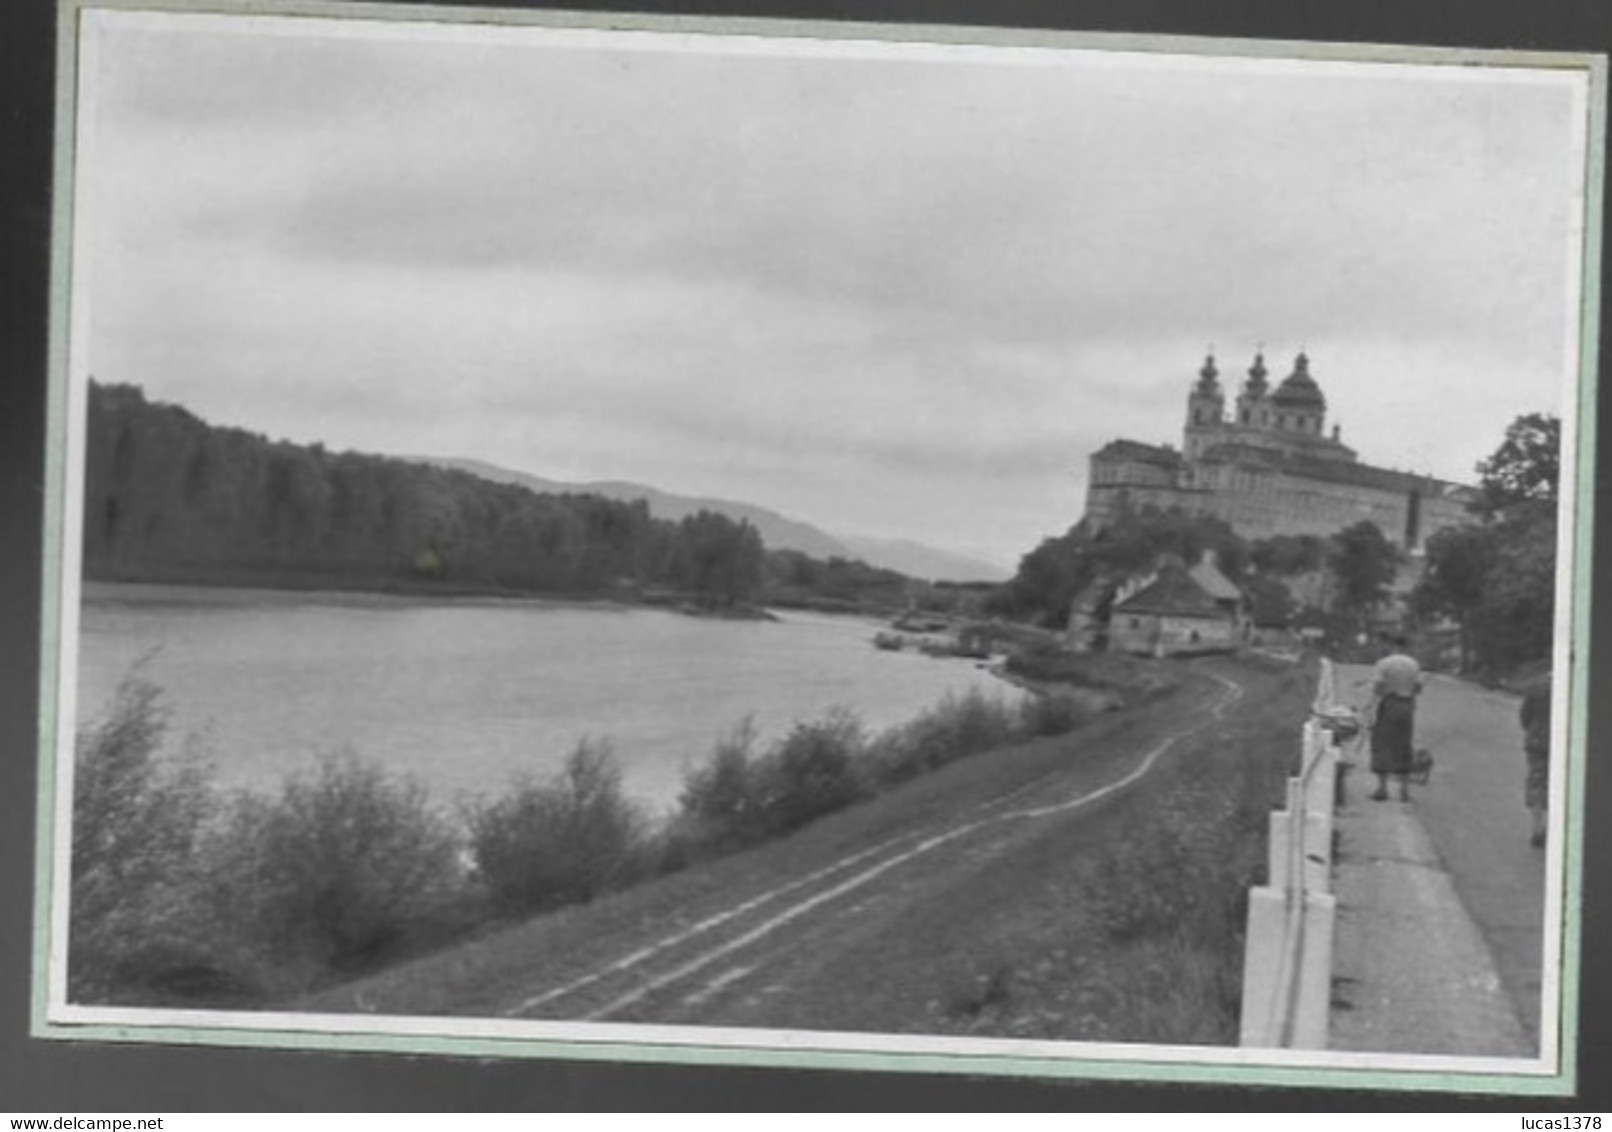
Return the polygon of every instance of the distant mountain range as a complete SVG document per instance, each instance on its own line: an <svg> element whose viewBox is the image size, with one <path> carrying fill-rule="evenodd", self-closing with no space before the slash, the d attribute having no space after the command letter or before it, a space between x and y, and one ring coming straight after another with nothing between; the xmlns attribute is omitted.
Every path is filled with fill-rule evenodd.
<svg viewBox="0 0 1612 1132"><path fill-rule="evenodd" d="M816 558L840 557L859 560L915 578L953 582L1005 580L1012 572L984 560L906 540L834 534L760 506L738 501L682 496L640 484L618 481L569 482L557 481L476 460L427 457L409 457L421 462L464 471L495 482L519 485L542 494L593 494L619 501L645 500L654 518L676 521L705 509L753 524L768 548L796 550Z"/></svg>

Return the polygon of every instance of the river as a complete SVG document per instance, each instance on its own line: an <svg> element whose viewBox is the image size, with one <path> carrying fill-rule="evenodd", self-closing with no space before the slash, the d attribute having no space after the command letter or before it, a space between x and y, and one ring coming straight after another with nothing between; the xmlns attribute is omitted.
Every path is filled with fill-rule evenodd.
<svg viewBox="0 0 1612 1132"><path fill-rule="evenodd" d="M517 773L551 774L584 737L609 742L622 768L627 792L653 810L674 806L685 770L748 716L763 740L837 708L849 709L873 729L905 722L949 693L980 689L995 697L1020 695L969 661L876 649L873 622L851 618L783 612L777 622L704 619L653 609L511 600L440 600L179 587L91 584L84 589L79 639L78 717L82 723L104 714L119 681L135 668L159 686L171 711L170 745L193 741L212 760L223 786L268 789L321 753L347 749L421 781L445 804L500 792Z"/></svg>

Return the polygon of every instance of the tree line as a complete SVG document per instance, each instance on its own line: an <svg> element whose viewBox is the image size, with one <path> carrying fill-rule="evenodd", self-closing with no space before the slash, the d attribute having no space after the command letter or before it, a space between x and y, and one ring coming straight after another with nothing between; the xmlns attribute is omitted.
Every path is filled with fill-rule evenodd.
<svg viewBox="0 0 1612 1132"><path fill-rule="evenodd" d="M392 458L278 441L241 429L212 426L180 406L150 401L138 386L91 383L87 420L84 562L86 576L94 579L325 586L381 590L504 591L565 595L600 595L647 589L674 590L710 607L733 607L756 601L764 583L765 550L755 527L706 510L676 522L654 519L644 501L621 502L587 494L544 495L458 471Z"/></svg>

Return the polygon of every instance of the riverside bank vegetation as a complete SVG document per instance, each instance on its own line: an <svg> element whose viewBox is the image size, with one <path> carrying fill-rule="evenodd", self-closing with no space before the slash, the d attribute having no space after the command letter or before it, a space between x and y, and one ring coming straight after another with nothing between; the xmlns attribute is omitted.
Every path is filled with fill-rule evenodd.
<svg viewBox="0 0 1612 1132"><path fill-rule="evenodd" d="M906 725L871 733L851 714L840 710L764 744L744 722L687 774L679 804L669 815L651 815L627 796L608 744L585 740L551 778L517 777L503 794L447 811L417 785L350 751L324 755L268 793L222 791L198 738L171 743L161 689L136 674L124 680L105 716L81 729L76 750L70 907L69 998L82 1003L255 1007L281 1001L508 921L579 903L770 840L955 761L1080 725L1087 712L1069 696L1029 696L1016 703L978 693L949 697Z"/></svg>

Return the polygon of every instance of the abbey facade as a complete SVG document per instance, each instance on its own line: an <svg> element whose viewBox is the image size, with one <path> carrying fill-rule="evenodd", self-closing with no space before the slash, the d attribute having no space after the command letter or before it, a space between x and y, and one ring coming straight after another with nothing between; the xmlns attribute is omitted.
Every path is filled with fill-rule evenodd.
<svg viewBox="0 0 1612 1132"><path fill-rule="evenodd" d="M1086 509L1086 524L1100 528L1125 509L1168 508L1223 519L1243 538L1261 539L1279 535L1328 536L1364 520L1372 521L1393 542L1406 551L1419 552L1432 532L1467 521L1472 487L1361 463L1355 451L1342 443L1337 425L1327 431L1325 397L1300 352L1291 373L1272 389L1262 354L1256 356L1233 405L1228 406L1213 356L1208 357L1188 395L1182 449L1121 439L1110 442L1091 456Z"/></svg>

